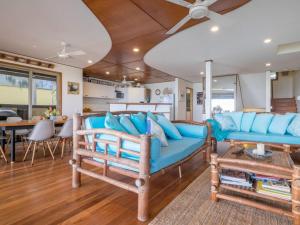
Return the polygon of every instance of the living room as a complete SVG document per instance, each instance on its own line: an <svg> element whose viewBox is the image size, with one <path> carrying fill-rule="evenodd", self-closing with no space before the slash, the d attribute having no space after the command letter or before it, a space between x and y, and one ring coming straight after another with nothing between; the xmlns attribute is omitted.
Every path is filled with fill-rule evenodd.
<svg viewBox="0 0 300 225"><path fill-rule="evenodd" d="M254 224L259 225L300 224L300 157L299 153L300 143L300 48L299 1L211 0L104 0L100 1L88 0L29 0L25 1L5 0L0 3L0 26L2 33L0 40L0 149L0 220L2 224L147 224L155 225L176 224Z"/></svg>

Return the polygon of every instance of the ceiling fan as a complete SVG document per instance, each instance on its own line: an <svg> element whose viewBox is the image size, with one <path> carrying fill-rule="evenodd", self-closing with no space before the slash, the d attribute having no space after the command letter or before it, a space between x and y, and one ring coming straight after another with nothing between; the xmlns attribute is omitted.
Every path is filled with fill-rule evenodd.
<svg viewBox="0 0 300 225"><path fill-rule="evenodd" d="M127 76L124 75L123 78L124 79L120 82L125 85L131 85L129 84L136 82L134 81L127 81Z"/></svg>
<svg viewBox="0 0 300 225"><path fill-rule="evenodd" d="M190 3L186 1L182 0L165 0L171 3L179 5L185 7L189 9L189 14L181 20L166 33L167 34L172 34L174 33L191 19L200 19L204 17L207 17L211 19L211 20L220 21L222 16L219 14L208 9L208 7L217 1L218 0L197 0L193 3Z"/></svg>
<svg viewBox="0 0 300 225"><path fill-rule="evenodd" d="M46 60L57 58L62 59L72 58L74 56L79 56L87 54L85 52L81 50L73 51L68 52L67 49L68 48L70 47L70 44L68 44L65 42L61 42L62 50L59 52L58 52L56 56L46 58Z"/></svg>

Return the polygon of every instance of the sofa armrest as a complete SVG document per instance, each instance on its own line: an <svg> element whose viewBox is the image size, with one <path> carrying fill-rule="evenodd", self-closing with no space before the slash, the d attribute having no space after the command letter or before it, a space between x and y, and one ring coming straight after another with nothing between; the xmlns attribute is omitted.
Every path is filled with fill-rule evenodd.
<svg viewBox="0 0 300 225"><path fill-rule="evenodd" d="M210 139L211 134L210 124L205 122L188 121L182 120L175 120L177 121L172 121L182 136L189 137L199 138L203 138L207 139L207 142L210 142L211 137Z"/></svg>
<svg viewBox="0 0 300 225"><path fill-rule="evenodd" d="M151 139L150 154L150 160L156 160L160 157L161 149L161 143L159 139L160 138L154 137L152 135Z"/></svg>

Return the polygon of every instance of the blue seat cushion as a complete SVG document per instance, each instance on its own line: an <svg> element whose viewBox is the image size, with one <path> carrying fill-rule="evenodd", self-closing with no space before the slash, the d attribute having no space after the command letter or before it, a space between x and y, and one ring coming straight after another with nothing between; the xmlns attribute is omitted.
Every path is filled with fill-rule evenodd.
<svg viewBox="0 0 300 225"><path fill-rule="evenodd" d="M270 133L283 135L285 134L288 127L288 126L294 117L296 115L291 114L287 114L283 115L278 114L274 116L270 125L268 129L269 134Z"/></svg>
<svg viewBox="0 0 300 225"><path fill-rule="evenodd" d="M136 114L131 114L130 118L131 122L132 122L139 132L141 134L146 134L147 130L147 126L146 115L140 112Z"/></svg>
<svg viewBox="0 0 300 225"><path fill-rule="evenodd" d="M156 121L161 127L164 131L167 136L172 139L178 140L182 139L182 137L175 125L168 120L165 116L161 115L157 115L157 121Z"/></svg>
<svg viewBox="0 0 300 225"><path fill-rule="evenodd" d="M271 134L269 133L265 134L250 132L232 132L227 135L227 139L247 141L260 142L272 143L285 144L291 144L289 145L298 144L296 145L300 144L300 137L296 137L288 134L282 135L275 134Z"/></svg>
<svg viewBox="0 0 300 225"><path fill-rule="evenodd" d="M185 137L200 138L206 138L208 133L207 126L196 125L183 123L175 123L175 125L181 135Z"/></svg>
<svg viewBox="0 0 300 225"><path fill-rule="evenodd" d="M105 128L104 121L105 123L105 116L100 116L102 117L96 116L92 116L85 119L85 128L88 129Z"/></svg>
<svg viewBox="0 0 300 225"><path fill-rule="evenodd" d="M251 131L257 133L261 133L266 134L268 130L270 124L272 120L274 115L270 113L263 113L261 114L257 114L255 118L252 126Z"/></svg>
<svg viewBox="0 0 300 225"><path fill-rule="evenodd" d="M160 156L158 159L151 162L151 168L149 172L154 173L175 163L183 159L191 154L201 147L205 142L205 139L195 138L183 137L183 139L179 140L169 139L168 141L169 145L166 147L162 147L161 149Z"/></svg>
<svg viewBox="0 0 300 225"><path fill-rule="evenodd" d="M125 129L120 123L117 116L112 115L112 113L108 112L107 113L105 119L104 125L106 126L104 127L110 129L123 132L127 133L127 131Z"/></svg>
<svg viewBox="0 0 300 225"><path fill-rule="evenodd" d="M250 132L250 130L253 124L256 114L256 112L246 112L244 113L243 114L241 124L241 129L239 130L246 132Z"/></svg>
<svg viewBox="0 0 300 225"><path fill-rule="evenodd" d="M226 115L222 114L216 114L214 117L216 121L220 124L222 132L223 131L236 131L238 130L237 126L231 116Z"/></svg>
<svg viewBox="0 0 300 225"><path fill-rule="evenodd" d="M222 114L225 116L230 116L234 122L236 126L236 130L239 131L240 131L241 127L241 123L243 114L243 112L227 112Z"/></svg>
<svg viewBox="0 0 300 225"><path fill-rule="evenodd" d="M298 115L300 114L296 115L288 127L287 130L288 133L294 136L296 136L300 137L300 115Z"/></svg>
<svg viewBox="0 0 300 225"><path fill-rule="evenodd" d="M124 127L127 132L132 135L140 135L140 134L134 125L131 121L128 116L124 115L120 115L120 119L119 120L120 124Z"/></svg>

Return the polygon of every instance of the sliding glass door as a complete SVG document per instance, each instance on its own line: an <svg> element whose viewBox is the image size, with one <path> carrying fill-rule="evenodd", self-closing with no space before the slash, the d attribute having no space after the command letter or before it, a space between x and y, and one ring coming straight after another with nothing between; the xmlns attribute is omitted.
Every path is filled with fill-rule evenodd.
<svg viewBox="0 0 300 225"><path fill-rule="evenodd" d="M61 93L59 88L60 84L60 74L53 73L53 72L15 66L0 64L0 112L9 109L15 111L17 115L25 119L31 119L32 117L41 115L50 107L56 108L60 111L60 97Z"/></svg>

